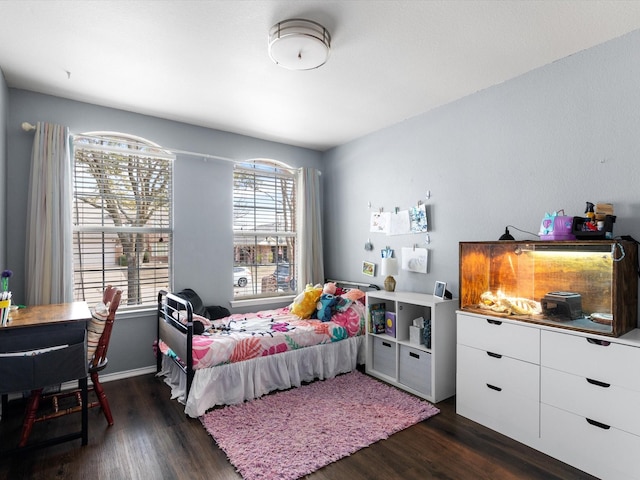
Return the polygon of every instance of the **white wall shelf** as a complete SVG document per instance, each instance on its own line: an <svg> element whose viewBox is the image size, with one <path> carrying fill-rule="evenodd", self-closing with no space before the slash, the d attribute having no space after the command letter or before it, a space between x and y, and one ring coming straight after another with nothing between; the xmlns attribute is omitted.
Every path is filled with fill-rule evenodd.
<svg viewBox="0 0 640 480"><path fill-rule="evenodd" d="M396 317L395 336L379 333L373 333L369 315L367 326L367 348L366 373L435 403L445 399L455 394L456 350L456 328L455 313L458 306L458 299L442 300L429 294L407 292L367 291L367 312L371 305L384 303L386 311L394 312ZM409 328L417 317L423 317L425 321L430 323L431 333L431 346L411 342Z"/></svg>

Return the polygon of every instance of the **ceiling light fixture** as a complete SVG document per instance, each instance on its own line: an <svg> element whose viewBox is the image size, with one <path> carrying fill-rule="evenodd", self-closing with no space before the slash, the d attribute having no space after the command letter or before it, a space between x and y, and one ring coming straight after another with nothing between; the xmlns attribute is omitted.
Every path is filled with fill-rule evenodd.
<svg viewBox="0 0 640 480"><path fill-rule="evenodd" d="M269 56L276 64L291 70L308 70L317 68L326 63L329 56L331 44L331 37L327 29L318 23L313 21L301 19L289 19L278 23L272 27L269 33Z"/></svg>

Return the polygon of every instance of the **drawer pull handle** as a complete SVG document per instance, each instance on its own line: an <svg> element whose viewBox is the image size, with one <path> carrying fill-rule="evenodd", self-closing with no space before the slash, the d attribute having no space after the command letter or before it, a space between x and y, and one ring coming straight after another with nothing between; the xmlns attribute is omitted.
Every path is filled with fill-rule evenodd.
<svg viewBox="0 0 640 480"><path fill-rule="evenodd" d="M586 339L590 344L602 346L609 346L610 344L610 342L609 341L596 339L590 338L586 338Z"/></svg>
<svg viewBox="0 0 640 480"><path fill-rule="evenodd" d="M586 420L589 424L605 430L607 430L611 428L610 426L600 422L587 418L586 419Z"/></svg>
<svg viewBox="0 0 640 480"><path fill-rule="evenodd" d="M496 325L501 325L502 323L502 321L494 320L490 319L486 319L486 320L489 324Z"/></svg>
<svg viewBox="0 0 640 480"><path fill-rule="evenodd" d="M409 352L409 356L419 359L420 357L420 355L413 352Z"/></svg>
<svg viewBox="0 0 640 480"><path fill-rule="evenodd" d="M606 388L610 387L611 384L588 378L586 378L586 381L591 384L594 385L601 387Z"/></svg>
<svg viewBox="0 0 640 480"><path fill-rule="evenodd" d="M502 389L502 388L486 383L487 387L493 390L500 392Z"/></svg>
<svg viewBox="0 0 640 480"><path fill-rule="evenodd" d="M502 355L500 354L495 353L491 352L486 352L487 354L488 355L494 358L498 358L498 359L502 358Z"/></svg>
<svg viewBox="0 0 640 480"><path fill-rule="evenodd" d="M388 342L383 341L382 344L382 346L387 347L391 347L391 344Z"/></svg>

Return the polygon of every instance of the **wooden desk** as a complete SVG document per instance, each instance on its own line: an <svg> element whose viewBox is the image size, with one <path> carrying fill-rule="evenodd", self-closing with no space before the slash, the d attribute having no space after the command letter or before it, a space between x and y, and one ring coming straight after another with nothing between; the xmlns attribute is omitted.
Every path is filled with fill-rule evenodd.
<svg viewBox="0 0 640 480"><path fill-rule="evenodd" d="M3 411L6 411L7 393L29 391L78 379L82 399L81 430L77 432L36 443L20 449L2 450L0 456L5 456L17 451L56 444L78 438L82 438L82 446L88 443L88 434L86 332L87 323L91 318L91 312L86 302L71 302L73 303L34 306L28 307L12 312L8 324L4 327L0 327L0 393L2 397Z"/></svg>
<svg viewBox="0 0 640 480"><path fill-rule="evenodd" d="M9 329L23 327L41 327L45 325L58 324L81 321L87 323L91 318L91 312L86 302L72 302L72 303L32 306L16 310L10 314L10 319L7 325L0 329Z"/></svg>

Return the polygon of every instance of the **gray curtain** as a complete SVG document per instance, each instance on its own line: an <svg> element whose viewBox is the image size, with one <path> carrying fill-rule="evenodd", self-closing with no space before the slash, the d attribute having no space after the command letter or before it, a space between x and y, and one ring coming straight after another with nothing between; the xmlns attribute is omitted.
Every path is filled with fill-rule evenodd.
<svg viewBox="0 0 640 480"><path fill-rule="evenodd" d="M298 242L298 275L297 290L302 291L306 284L322 284L325 280L324 273L322 227L321 197L320 192L320 171L310 168L300 168L298 174L298 194L297 198L298 204L297 214Z"/></svg>
<svg viewBox="0 0 640 480"><path fill-rule="evenodd" d="M60 125L38 122L36 127L32 152L27 215L26 250L26 305L39 305L71 302L73 298L73 258L72 235L72 175L68 128Z"/></svg>

